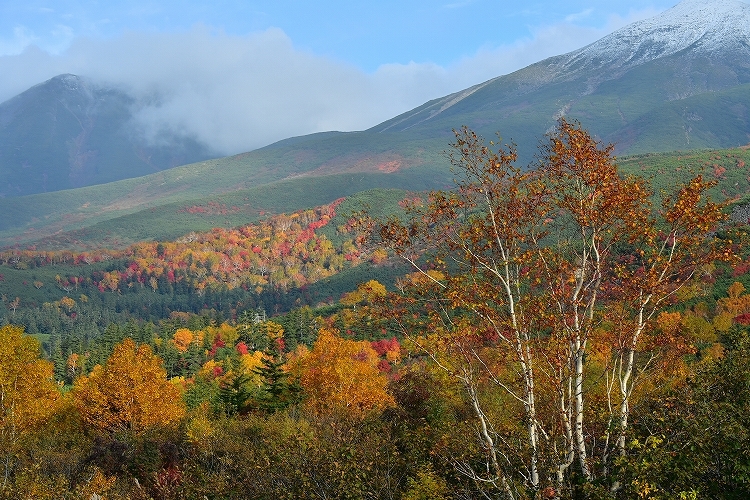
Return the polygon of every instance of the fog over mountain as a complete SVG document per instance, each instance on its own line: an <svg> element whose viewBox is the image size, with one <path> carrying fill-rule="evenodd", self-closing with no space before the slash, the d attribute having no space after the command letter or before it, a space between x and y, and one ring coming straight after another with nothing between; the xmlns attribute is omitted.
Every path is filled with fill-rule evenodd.
<svg viewBox="0 0 750 500"><path fill-rule="evenodd" d="M635 11L625 18L615 17L599 29L580 27L573 18L557 24L534 28L532 36L509 45L482 47L447 66L418 61L405 64L384 64L373 72L365 72L346 62L319 55L299 47L280 29L274 28L241 36L229 35L206 26L197 26L188 31L165 33L130 32L108 39L77 38L60 54L50 54L31 45L19 54L0 56L0 103L56 75L69 73L85 77L100 85L122 89L139 102L149 98L152 104L140 110L137 117L138 131L148 138L155 138L165 131L190 137L206 144L223 154L244 152L287 137L328 130L362 130L433 99L515 70L544 58L576 49L628 23L655 14L652 10Z"/></svg>

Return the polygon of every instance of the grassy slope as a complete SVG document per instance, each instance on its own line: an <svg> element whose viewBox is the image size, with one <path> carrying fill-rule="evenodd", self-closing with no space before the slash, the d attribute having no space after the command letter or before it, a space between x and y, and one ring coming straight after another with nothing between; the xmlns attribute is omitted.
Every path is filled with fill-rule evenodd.
<svg viewBox="0 0 750 500"><path fill-rule="evenodd" d="M36 247L50 249L77 249L103 247L112 248L121 248L133 242L147 240L172 240L193 231L207 231L214 227L233 227L253 222L271 214L286 213L322 205L341 197L376 188L411 187L413 191L429 188L409 174L342 174L306 179L298 179L282 181L255 188L202 199L167 204L101 222L85 228L62 233L38 241ZM207 212L189 212L190 207L206 208ZM224 210L215 210L216 206Z"/></svg>
<svg viewBox="0 0 750 500"><path fill-rule="evenodd" d="M281 213L322 205L340 197L375 188L396 188L418 191L439 187L451 188L450 171L436 177L430 164L422 165L390 174L380 173L356 172L315 177L299 177L214 196L167 203L96 222L82 229L74 229L36 240L38 247L53 249L69 248L76 249L99 247L120 248L136 241L149 240L172 240L192 231L206 231L214 227L232 227L256 221L268 213ZM692 173L702 173L711 179L715 176L715 165L726 170L718 179L720 183L714 190L714 196L721 198L739 198L750 192L749 174L750 149L735 148L728 150L706 150L670 153L654 153L620 158L619 162L624 171L652 179L655 189L671 189L679 179L685 179ZM189 207L199 207L199 211L190 212ZM377 207L380 203L374 202L370 207ZM747 166L739 167L743 161Z"/></svg>
<svg viewBox="0 0 750 500"><path fill-rule="evenodd" d="M230 227L255 221L264 213L287 212L320 205L363 190L381 187L415 190L451 187L451 175L443 153L450 140L406 140L404 136L374 133L328 133L289 139L254 152L180 167L141 178L85 188L10 199L0 199L0 247L15 245L24 247L34 243L46 248L89 248L97 246L120 247L139 240L169 240L191 231L203 231L217 226ZM660 179L672 179L681 172L704 168L711 176L714 164L726 169L717 192L727 197L743 196L748 190L747 169L737 167L739 160L750 164L750 151L739 148L720 152L714 150L650 154L624 158L619 162L630 172L653 177L658 186ZM706 106L711 103L702 97L697 103ZM392 165L399 165L395 172L385 173ZM199 212L190 213L190 207L199 207ZM714 99L722 102L723 96L717 94ZM312 169L314 175L300 175Z"/></svg>
<svg viewBox="0 0 750 500"><path fill-rule="evenodd" d="M357 190L383 186L403 185L406 189L425 189L445 186L450 176L445 159L435 141L415 142L400 139L390 140L385 136L355 133L351 134L322 134L285 141L250 153L179 167L140 178L78 189L16 198L0 199L0 247L17 244L24 245L55 235L93 226L139 213L159 207L156 211L168 213L181 203L190 205L215 200L228 205L251 206L250 210L268 210L280 206L274 200L296 190L293 206L299 208L314 206L331 200L320 198L320 191L327 182L338 186L342 193L332 199L353 192L349 184L367 178ZM234 225L252 220L235 217L229 221ZM141 239L154 237L146 230L138 230ZM350 177L324 178L320 176L346 173ZM265 186L287 179L288 183L271 188ZM315 171L309 176L302 173ZM180 222L177 227L187 227Z"/></svg>
<svg viewBox="0 0 750 500"><path fill-rule="evenodd" d="M706 178L718 181L718 185L709 192L714 199L729 199L736 200L743 199L750 191L750 147L719 150L704 150L663 153L651 153L626 157L619 160L618 164L624 172L644 177L650 180L654 191L672 192L676 185L694 175L701 174ZM721 173L717 178L716 173Z"/></svg>

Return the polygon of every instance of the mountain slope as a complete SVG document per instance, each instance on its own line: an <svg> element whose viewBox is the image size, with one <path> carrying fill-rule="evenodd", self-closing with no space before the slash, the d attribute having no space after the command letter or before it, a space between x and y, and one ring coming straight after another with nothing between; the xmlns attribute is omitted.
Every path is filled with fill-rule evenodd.
<svg viewBox="0 0 750 500"><path fill-rule="evenodd" d="M81 77L70 75L60 75L34 87L0 105L0 196L17 196L104 183L130 177L136 177L213 156L207 147L191 139L176 137L159 138L164 144L151 144L140 134L131 121L138 103L123 92L98 86Z"/></svg>
<svg viewBox="0 0 750 500"><path fill-rule="evenodd" d="M627 154L646 150L641 140L660 151L696 147L687 139L676 144L671 138L660 144L659 131L652 131L649 136L634 140L631 134L619 133L656 107L691 97L730 89L750 82L750 5L734 0L685 1L653 18L629 25L586 47L570 53L550 58L508 75L499 77L461 92L433 101L372 128L371 132L406 132L426 137L465 124L488 135L498 131L507 139L511 138L526 149L562 115L579 119L595 134L616 144L618 153ZM745 125L732 132L732 140L720 134L708 147L736 146L750 141L750 129ZM743 139L735 143L737 134Z"/></svg>
<svg viewBox="0 0 750 500"><path fill-rule="evenodd" d="M168 204L250 190L285 180L297 181L303 185L314 177L344 174L370 174L378 178L367 186L398 186L393 179L385 180L385 176L396 176L406 190L449 186L452 175L443 151L449 148L454 129L466 124L490 139L498 130L504 140L517 142L522 166L532 160L540 140L561 115L577 119L598 138L615 144L617 155L708 148L728 148L750 144L750 5L734 0L687 0L651 19L631 24L592 44L570 53L550 58L523 69L433 101L362 132L339 133L334 132L291 138L249 153L174 168L143 177L74 191L0 200L0 246L13 241L20 245L57 233L85 227Z"/></svg>

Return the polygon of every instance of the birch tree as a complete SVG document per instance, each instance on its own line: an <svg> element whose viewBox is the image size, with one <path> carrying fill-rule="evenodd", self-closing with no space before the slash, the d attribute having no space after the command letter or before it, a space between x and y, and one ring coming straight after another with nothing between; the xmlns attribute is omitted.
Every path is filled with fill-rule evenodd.
<svg viewBox="0 0 750 500"><path fill-rule="evenodd" d="M646 353L644 340L658 314L680 288L694 278L704 264L730 254L723 243L706 236L723 218L721 206L701 198L710 185L698 177L692 180L672 198L665 197L659 210L652 208L653 194L644 180L620 174L609 146L602 146L577 124L561 120L541 152L537 165L529 169L517 168L515 148L488 144L466 127L457 133L450 159L457 175L457 190L432 193L424 203L411 202L406 217L392 218L375 226L376 239L412 265L415 274L401 283L399 293L386 297L384 315L412 342L459 383L476 418L476 436L485 451L485 464L456 463L458 470L493 494L508 498L556 498L562 496L573 474L588 482L608 478L613 447L624 454L631 400L639 378L653 363L656 352ZM505 407L504 414L520 415L522 426L514 431L487 409ZM499 400L487 402L487 386L499 389ZM593 396L604 410L591 413L586 402Z"/></svg>

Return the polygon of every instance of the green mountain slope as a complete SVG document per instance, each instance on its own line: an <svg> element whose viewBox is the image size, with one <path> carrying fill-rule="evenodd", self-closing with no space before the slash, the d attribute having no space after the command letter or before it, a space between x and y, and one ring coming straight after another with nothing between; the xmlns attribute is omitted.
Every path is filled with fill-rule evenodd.
<svg viewBox="0 0 750 500"><path fill-rule="evenodd" d="M517 142L521 166L533 161L539 142L560 116L577 119L596 137L615 144L618 155L695 149L737 147L750 142L750 5L733 0L714 0L708 4L687 0L654 18L635 23L575 52L547 59L523 69L426 104L363 132L317 134L288 139L249 153L177 167L142 177L82 189L0 200L0 245L26 244L64 232L80 229L147 210L170 212L172 208L157 208L173 204L204 204L220 196L256 189L246 202L219 204L257 207L253 200L268 199L262 186L283 181L298 181L301 191L294 201L312 206L323 201L307 192L318 190L316 178L344 174L372 174L374 180L365 187L440 188L450 184L451 173L443 151L449 148L454 129L466 124L490 139L499 131L503 141ZM190 224L171 221L175 228L187 228ZM152 234L145 230L130 234Z"/></svg>
<svg viewBox="0 0 750 500"><path fill-rule="evenodd" d="M137 241L148 240L171 240L193 231L205 231L215 227L228 228L256 221L272 214L286 213L328 203L342 196L348 196L375 188L396 188L401 190L422 191L437 188L451 188L453 184L449 169L444 168L445 175L437 175L432 162L390 173L356 172L315 176L300 176L247 188L201 197L197 196L199 188L176 190L169 196L150 200L142 195L143 202L116 206L116 200L121 200L116 189L128 184L133 190L137 188L133 179L107 185L19 198L0 200L0 220L8 228L0 232L0 247L36 245L40 249L68 249L121 248ZM672 189L677 182L699 172L719 182L712 195L722 199L739 199L750 193L750 148L735 148L723 150L712 149L665 153L650 153L619 158L618 163L625 172L650 178L656 189ZM22 225L12 226L14 218L27 221ZM111 189L106 193L101 189L107 186ZM158 174L169 176L171 171ZM20 200L26 203L11 203ZM81 205L83 199L89 200Z"/></svg>
<svg viewBox="0 0 750 500"><path fill-rule="evenodd" d="M344 173L312 176L298 176L274 182L254 182L220 174L204 177L199 165L181 167L143 178L126 180L104 185L24 197L0 199L0 248L15 245L25 246L34 243L55 248L102 246L119 246L145 239L170 239L194 230L207 230L214 226L229 227L254 221L266 213L281 213L315 206L367 189L387 187L419 191L451 185L450 172L446 169L443 175L436 174L433 163L426 161L423 165L391 172L361 172L356 170Z"/></svg>

